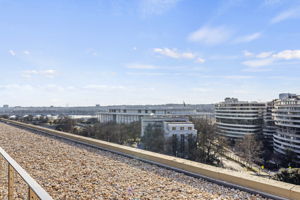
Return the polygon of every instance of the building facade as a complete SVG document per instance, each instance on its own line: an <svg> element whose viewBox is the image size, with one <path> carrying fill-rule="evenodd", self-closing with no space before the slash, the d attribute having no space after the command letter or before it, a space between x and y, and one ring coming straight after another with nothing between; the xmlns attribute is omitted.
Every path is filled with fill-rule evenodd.
<svg viewBox="0 0 300 200"><path fill-rule="evenodd" d="M273 136L274 146L274 151L281 154L285 154L287 149L292 151L297 154L298 160L300 157L300 95L297 95L288 93L284 93L279 95L279 99L275 100L274 107L272 114L276 127L276 132Z"/></svg>
<svg viewBox="0 0 300 200"><path fill-rule="evenodd" d="M274 108L275 99L274 101L268 102L266 104L263 116L263 122L264 120L263 127L263 133L265 144L269 146L268 147L272 148L273 146L273 135L276 134L276 128L275 123L272 116L272 112Z"/></svg>
<svg viewBox="0 0 300 200"><path fill-rule="evenodd" d="M110 106L105 109L107 110L102 111L97 114L98 118L101 123L115 122L116 123L123 123L127 124L132 122L139 121L144 117L150 116L165 117L184 117L188 116L195 117L213 117L211 113L205 113L197 112L196 109L184 106L179 107L165 106Z"/></svg>
<svg viewBox="0 0 300 200"><path fill-rule="evenodd" d="M215 114L217 130L217 133L223 136L233 139L239 139L243 138L246 134L255 134L262 133L263 123L263 112L265 108L265 103L254 102L240 101L236 98L225 98L225 101L217 104L215 104Z"/></svg>
<svg viewBox="0 0 300 200"><path fill-rule="evenodd" d="M164 117L160 117L153 116L149 117L146 117L142 118L141 123L141 136L143 136L146 129L146 127L150 125L160 129L163 130L164 135L166 138L171 137L174 135L180 136L181 135L187 135L191 134L195 136L197 135L197 131L194 127L194 124L187 119L189 118L171 117L168 118Z"/></svg>
<svg viewBox="0 0 300 200"><path fill-rule="evenodd" d="M189 118L181 118L175 117L169 118L161 117L157 117L151 116L153 117L148 117L142 118L141 125L142 130L141 135L143 137L147 130L152 130L157 128L161 130L165 138L164 151L176 156L182 157L186 157L188 154L188 146L191 138L196 140L197 136L197 131L194 127L194 124L187 119Z"/></svg>

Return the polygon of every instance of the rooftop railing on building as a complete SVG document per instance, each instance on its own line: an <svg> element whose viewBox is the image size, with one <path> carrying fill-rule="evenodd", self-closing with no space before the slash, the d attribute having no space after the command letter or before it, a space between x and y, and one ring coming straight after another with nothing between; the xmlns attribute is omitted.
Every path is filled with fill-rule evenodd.
<svg viewBox="0 0 300 200"><path fill-rule="evenodd" d="M16 173L23 179L26 184L28 188L28 200L52 200L52 197L34 180L17 162L12 158L0 147L0 160L1 164L0 167L0 171L2 174L5 169L3 166L1 169L2 163L3 161L8 164L7 177L8 177L7 186L7 194L8 200L12 200L15 199L15 193L14 195L15 189L15 180L15 173Z"/></svg>

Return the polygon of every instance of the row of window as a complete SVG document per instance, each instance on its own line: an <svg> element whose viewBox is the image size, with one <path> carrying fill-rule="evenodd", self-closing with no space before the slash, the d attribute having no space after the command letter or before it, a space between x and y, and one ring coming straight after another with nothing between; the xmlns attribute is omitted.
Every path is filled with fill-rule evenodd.
<svg viewBox="0 0 300 200"><path fill-rule="evenodd" d="M180 127L179 131L180 130L185 130L185 127ZM178 128L176 127L172 127L172 130L176 130ZM188 127L187 131L188 130L192 130L192 127Z"/></svg>

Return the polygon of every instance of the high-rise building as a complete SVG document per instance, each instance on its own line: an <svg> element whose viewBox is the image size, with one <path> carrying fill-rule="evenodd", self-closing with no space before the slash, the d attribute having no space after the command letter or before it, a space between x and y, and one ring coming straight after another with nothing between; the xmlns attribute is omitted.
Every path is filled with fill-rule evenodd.
<svg viewBox="0 0 300 200"><path fill-rule="evenodd" d="M287 149L288 150L292 151L297 154L298 158L300 158L300 95L297 95L288 93L284 93L279 95L279 99L275 100L274 107L272 115L275 122L276 128L276 132L273 136L274 144L274 151L281 154L285 154Z"/></svg>
<svg viewBox="0 0 300 200"><path fill-rule="evenodd" d="M217 129L217 133L223 136L228 137L232 139L239 139L243 138L246 134L253 134L262 133L263 121L263 112L265 108L265 103L254 102L240 101L236 98L225 98L225 101L217 104L215 104L215 114Z"/></svg>

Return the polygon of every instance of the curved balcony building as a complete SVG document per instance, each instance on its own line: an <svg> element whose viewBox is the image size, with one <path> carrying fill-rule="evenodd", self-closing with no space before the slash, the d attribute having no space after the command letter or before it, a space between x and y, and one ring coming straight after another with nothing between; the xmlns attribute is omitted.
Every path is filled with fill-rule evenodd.
<svg viewBox="0 0 300 200"><path fill-rule="evenodd" d="M225 101L217 104L215 104L215 113L217 129L217 133L224 136L234 139L238 139L243 138L247 134L254 134L262 132L263 122L263 112L265 108L265 103L252 102L240 101L236 98L226 98Z"/></svg>
<svg viewBox="0 0 300 200"><path fill-rule="evenodd" d="M280 99L276 100L275 101L274 107L272 115L275 122L276 128L276 132L273 139L274 149L277 153L285 154L285 151L288 149L296 153L299 159L300 157L300 95L286 93L284 94L280 94Z"/></svg>

